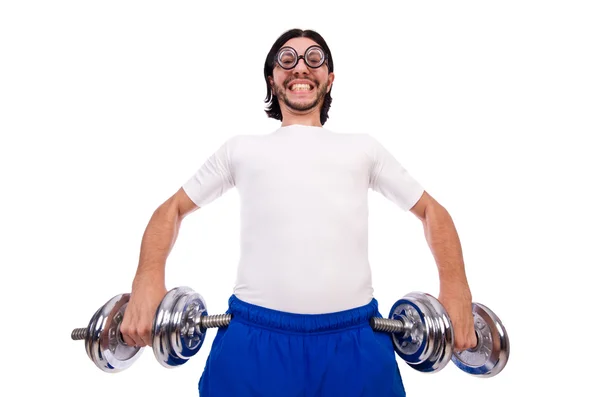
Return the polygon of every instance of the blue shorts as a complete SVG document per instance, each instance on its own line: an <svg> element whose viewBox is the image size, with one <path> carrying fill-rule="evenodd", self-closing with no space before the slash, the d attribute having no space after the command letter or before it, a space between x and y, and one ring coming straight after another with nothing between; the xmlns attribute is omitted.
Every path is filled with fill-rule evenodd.
<svg viewBox="0 0 600 397"><path fill-rule="evenodd" d="M377 302L374 298L369 304L355 309L329 314L305 315L281 312L246 303L232 295L228 311L233 317L228 327L219 329L214 340L202 375L199 382L200 397L248 397L252 396L303 397L323 396L366 397L405 397L405 392L390 335L373 331L368 320L373 316L381 317Z"/></svg>

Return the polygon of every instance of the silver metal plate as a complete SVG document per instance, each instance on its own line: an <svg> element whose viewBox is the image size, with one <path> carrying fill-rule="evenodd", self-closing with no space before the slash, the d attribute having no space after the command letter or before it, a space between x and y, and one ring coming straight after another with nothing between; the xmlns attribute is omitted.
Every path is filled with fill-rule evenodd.
<svg viewBox="0 0 600 397"><path fill-rule="evenodd" d="M175 367L185 363L189 360L171 354L172 350L170 340L171 324L174 306L180 297L192 291L189 287L179 287L171 290L165 295L157 309L152 327L153 341L152 346L155 357L160 364L167 368Z"/></svg>
<svg viewBox="0 0 600 397"><path fill-rule="evenodd" d="M143 352L143 348L133 346L129 346L121 339L119 328L122 321L126 307L131 294L119 294L112 298L95 313L89 323L85 340L85 345L87 354L97 367L106 372L112 373L119 372L128 368L136 361Z"/></svg>
<svg viewBox="0 0 600 397"><path fill-rule="evenodd" d="M405 322L409 325L404 333L396 333L392 334L393 345L397 354L413 368L422 372L436 372L442 369L450 361L452 348L454 340L453 331L449 317L443 307L433 296L419 292L413 292L408 294L394 304L389 315L390 319L399 320L404 317Z"/></svg>
<svg viewBox="0 0 600 397"><path fill-rule="evenodd" d="M477 303L473 303L472 308L478 343L475 348L453 353L452 360L455 365L463 371L472 375L482 377L491 377L496 375L503 370L508 360L510 352L510 347L508 335L505 328L500 320L493 311L481 304Z"/></svg>
<svg viewBox="0 0 600 397"><path fill-rule="evenodd" d="M170 347L171 345L170 355L178 357L187 360L197 353L203 344L206 334L205 330L195 326L195 319L197 315L203 316L207 315L206 304L201 295L193 291L189 291L178 299L173 307L169 330Z"/></svg>
<svg viewBox="0 0 600 397"><path fill-rule="evenodd" d="M392 308L389 318L393 320L397 320L404 319L405 323L412 325L403 333L392 333L392 339L396 353L406 362L415 364L424 361L424 357L428 336L428 330L424 318L428 313L428 309L420 304L407 297L405 297L395 303Z"/></svg>
<svg viewBox="0 0 600 397"><path fill-rule="evenodd" d="M422 372L437 372L444 368L451 360L454 346L454 334L452 324L449 315L443 306L436 298L429 294L423 293L423 296L428 302L434 315L432 318L432 323L431 327L435 330L431 333L435 335L434 351L425 362L412 367Z"/></svg>

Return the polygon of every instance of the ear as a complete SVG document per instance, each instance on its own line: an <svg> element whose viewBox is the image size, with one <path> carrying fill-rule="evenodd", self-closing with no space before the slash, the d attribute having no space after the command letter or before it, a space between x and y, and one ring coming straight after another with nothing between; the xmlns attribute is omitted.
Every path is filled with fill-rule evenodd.
<svg viewBox="0 0 600 397"><path fill-rule="evenodd" d="M333 82L335 78L335 76L333 72L330 72L328 78L328 84L327 91L328 93L331 89Z"/></svg>
<svg viewBox="0 0 600 397"><path fill-rule="evenodd" d="M273 77L271 76L267 76L268 80L271 90L271 94L274 96L275 96L274 81Z"/></svg>

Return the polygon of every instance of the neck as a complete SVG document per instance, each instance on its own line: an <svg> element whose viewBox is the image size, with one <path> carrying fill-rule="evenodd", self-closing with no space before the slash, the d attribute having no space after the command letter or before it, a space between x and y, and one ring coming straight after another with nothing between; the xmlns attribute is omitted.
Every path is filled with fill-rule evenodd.
<svg viewBox="0 0 600 397"><path fill-rule="evenodd" d="M282 122L281 126L283 127L293 125L301 125L308 126L321 127L322 125L319 120L313 121L315 120L299 119L289 118L285 118Z"/></svg>
<svg viewBox="0 0 600 397"><path fill-rule="evenodd" d="M314 126L321 127L322 125L320 121L320 105L314 108L305 113L301 113L289 110L285 105L281 107L282 111L282 127L293 125L297 125Z"/></svg>

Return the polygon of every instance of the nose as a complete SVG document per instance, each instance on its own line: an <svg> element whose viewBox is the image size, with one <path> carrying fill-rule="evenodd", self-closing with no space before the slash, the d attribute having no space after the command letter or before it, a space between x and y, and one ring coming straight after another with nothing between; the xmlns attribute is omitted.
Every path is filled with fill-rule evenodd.
<svg viewBox="0 0 600 397"><path fill-rule="evenodd" d="M298 61L296 65L293 70L294 74L307 74L308 72L308 67L306 64L304 57L299 57Z"/></svg>

